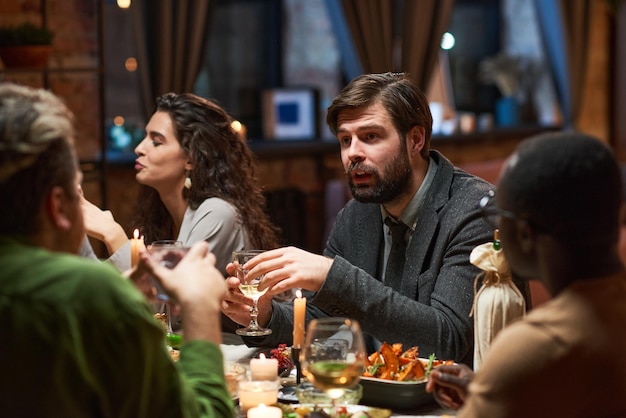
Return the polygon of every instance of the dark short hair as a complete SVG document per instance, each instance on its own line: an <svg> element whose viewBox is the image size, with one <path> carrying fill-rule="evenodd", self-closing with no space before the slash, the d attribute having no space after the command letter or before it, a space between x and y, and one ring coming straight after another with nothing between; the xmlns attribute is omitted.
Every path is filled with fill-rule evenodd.
<svg viewBox="0 0 626 418"><path fill-rule="evenodd" d="M620 169L611 149L598 139L578 132L561 132L537 135L522 142L501 176L498 190L511 207L504 208L529 219L542 226L559 239L570 242L609 248L617 242L619 231L619 214L622 201L622 189Z"/></svg>
<svg viewBox="0 0 626 418"><path fill-rule="evenodd" d="M379 101L387 110L399 135L403 138L413 126L423 127L425 131L425 145L422 151L422 157L427 158L429 150L430 139L432 132L432 117L427 99L423 92L409 79L405 73L390 73L360 75L351 81L335 98L328 109L326 121L333 134L337 133L337 124L340 113L345 110L370 106Z"/></svg>
<svg viewBox="0 0 626 418"><path fill-rule="evenodd" d="M37 220L47 194L52 187L60 186L71 196L78 199L78 193L75 183L77 171L77 164L72 142L74 133L72 124L73 118L72 114L59 98L46 90L31 88L3 82L0 86L0 196L6 197L0 208L0 234L21 237L27 237L38 231L39 226Z"/></svg>

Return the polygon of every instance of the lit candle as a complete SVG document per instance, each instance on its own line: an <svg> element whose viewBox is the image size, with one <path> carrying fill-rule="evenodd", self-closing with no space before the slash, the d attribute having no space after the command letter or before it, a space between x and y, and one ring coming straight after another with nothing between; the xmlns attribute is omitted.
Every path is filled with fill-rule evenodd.
<svg viewBox="0 0 626 418"><path fill-rule="evenodd" d="M266 358L262 352L259 358L251 358L250 363L251 380L255 381L268 380L276 380L278 377L278 360L274 358Z"/></svg>
<svg viewBox="0 0 626 418"><path fill-rule="evenodd" d="M240 381L238 387L239 403L240 409L244 414L250 409L259 406L261 403L267 405L276 405L278 401L278 392L280 385L279 379L272 381Z"/></svg>
<svg viewBox="0 0 626 418"><path fill-rule="evenodd" d="M283 414L281 409L277 407L271 406L267 406L262 403L256 407L249 409L247 413L247 418L282 418Z"/></svg>
<svg viewBox="0 0 626 418"><path fill-rule="evenodd" d="M144 248L144 236L139 237L139 230L135 228L133 235L133 239L132 237L130 241L131 257L131 267L136 266L139 260L139 255L140 251Z"/></svg>
<svg viewBox="0 0 626 418"><path fill-rule="evenodd" d="M293 337L293 347L299 348L304 344L305 322L306 302L306 298L302 296L302 293L299 289L296 293L296 297L294 300L294 314Z"/></svg>

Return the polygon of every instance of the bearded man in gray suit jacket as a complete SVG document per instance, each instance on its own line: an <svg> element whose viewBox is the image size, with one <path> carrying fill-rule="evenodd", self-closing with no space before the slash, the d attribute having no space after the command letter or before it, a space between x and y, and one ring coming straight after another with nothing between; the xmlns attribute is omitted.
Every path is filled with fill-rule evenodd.
<svg viewBox="0 0 626 418"><path fill-rule="evenodd" d="M339 316L357 319L368 337L368 350L373 351L380 342L401 343L406 347L418 346L422 358L434 353L437 357L471 364L473 352L473 319L469 316L473 300L474 281L479 271L468 259L472 249L493 239L493 229L482 217L477 202L492 189L492 185L455 167L441 153L429 149L432 119L426 97L403 73L365 74L356 78L336 97L328 110L327 123L339 140L342 160L353 197L338 216L322 256L291 247L268 251L254 258L245 266L251 275L266 274L262 286L271 288L259 304L259 323L272 328L273 334L263 338L245 338L247 345L273 346L292 343L293 304L271 301L271 295L295 288L308 290L307 322L315 317ZM384 271L392 247L389 221L406 225L406 251L402 273L389 278ZM229 277L229 291L222 310L238 323L248 325L250 300L237 291L238 279ZM521 287L522 292L527 296L527 288ZM227 269L234 274L231 264Z"/></svg>

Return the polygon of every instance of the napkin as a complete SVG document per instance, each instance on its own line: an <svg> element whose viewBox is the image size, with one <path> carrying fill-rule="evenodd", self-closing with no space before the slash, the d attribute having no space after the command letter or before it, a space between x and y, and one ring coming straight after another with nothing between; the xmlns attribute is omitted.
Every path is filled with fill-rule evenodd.
<svg viewBox="0 0 626 418"><path fill-rule="evenodd" d="M241 337L233 333L226 332L222 332L222 343L220 346L223 356L225 364L236 363L249 364L249 360L257 354L261 349L257 347L250 347L246 346Z"/></svg>

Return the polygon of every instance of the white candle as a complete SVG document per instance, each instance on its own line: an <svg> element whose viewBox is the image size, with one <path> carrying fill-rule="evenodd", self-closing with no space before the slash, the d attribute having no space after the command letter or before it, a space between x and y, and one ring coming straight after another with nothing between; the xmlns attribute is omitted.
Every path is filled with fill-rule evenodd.
<svg viewBox="0 0 626 418"><path fill-rule="evenodd" d="M270 380L276 380L278 377L278 360L273 358L266 358L262 352L259 358L251 358L250 363L251 380L255 381Z"/></svg>
<svg viewBox="0 0 626 418"><path fill-rule="evenodd" d="M251 408L247 413L247 418L282 418L282 411L279 407L267 406L262 403L257 406L259 407Z"/></svg>
<svg viewBox="0 0 626 418"><path fill-rule="evenodd" d="M273 405L277 404L278 400L279 381L275 380L273 381L240 381L238 387L239 403L241 411L245 412L252 408L257 406L262 403L266 405Z"/></svg>
<svg viewBox="0 0 626 418"><path fill-rule="evenodd" d="M133 236L130 241L131 255L131 267L136 266L139 260L139 254L142 249L145 248L144 241L144 236L139 237L139 230L135 228Z"/></svg>
<svg viewBox="0 0 626 418"><path fill-rule="evenodd" d="M296 293L296 297L294 300L294 314L293 337L293 347L300 348L304 343L305 322L306 304L306 298L302 297L302 293L299 289Z"/></svg>

